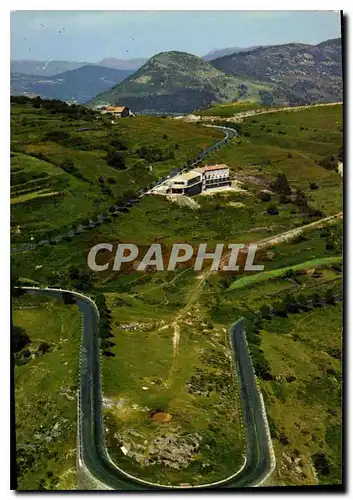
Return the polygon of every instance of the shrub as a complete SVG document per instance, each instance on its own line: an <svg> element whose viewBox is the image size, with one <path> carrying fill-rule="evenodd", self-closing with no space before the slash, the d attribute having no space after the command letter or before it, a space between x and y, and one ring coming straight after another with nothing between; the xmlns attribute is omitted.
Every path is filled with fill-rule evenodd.
<svg viewBox="0 0 353 500"><path fill-rule="evenodd" d="M28 335L24 329L24 328L16 326L12 326L12 331L11 329L12 337L12 342L13 350L14 352L18 352L22 350L25 346L31 342L29 335Z"/></svg>
<svg viewBox="0 0 353 500"><path fill-rule="evenodd" d="M119 170L123 170L126 169L125 158L124 154L117 151L114 151L110 150L110 152L109 150L105 159L108 164L109 165L114 168Z"/></svg>
<svg viewBox="0 0 353 500"><path fill-rule="evenodd" d="M315 292L312 297L312 304L315 309L315 307L317 308L321 307L324 305L323 302L323 297L319 294L321 293Z"/></svg>
<svg viewBox="0 0 353 500"><path fill-rule="evenodd" d="M287 204L291 202L290 196L289 198L287 195L283 194L281 194L279 199L279 203L283 204Z"/></svg>
<svg viewBox="0 0 353 500"><path fill-rule="evenodd" d="M273 314L280 317L287 317L287 310L284 303L282 302L276 302L273 307Z"/></svg>
<svg viewBox="0 0 353 500"><path fill-rule="evenodd" d="M42 355L50 351L50 344L48 342L42 341L44 342L41 342L38 348L38 353Z"/></svg>
<svg viewBox="0 0 353 500"><path fill-rule="evenodd" d="M109 144L111 147L119 150L126 150L128 149L126 145L123 141L123 140L118 137L114 137L110 140Z"/></svg>
<svg viewBox="0 0 353 500"><path fill-rule="evenodd" d="M311 190L315 190L319 188L319 186L314 182L313 182L309 184L309 186Z"/></svg>
<svg viewBox="0 0 353 500"><path fill-rule="evenodd" d="M258 196L260 200L264 202L268 202L271 201L271 197L270 193L261 191Z"/></svg>
<svg viewBox="0 0 353 500"><path fill-rule="evenodd" d="M302 211L307 212L309 211L308 201L307 197L303 191L299 189L298 189L295 194L294 204L298 206Z"/></svg>
<svg viewBox="0 0 353 500"><path fill-rule="evenodd" d="M331 467L329 460L323 452L321 452L313 455L312 457L314 465L317 470L319 474L325 477L330 475L332 470Z"/></svg>
<svg viewBox="0 0 353 500"><path fill-rule="evenodd" d="M267 91L263 90L259 90L259 95L261 99L262 104L263 104L266 106L270 106L274 104L274 98L273 94Z"/></svg>
<svg viewBox="0 0 353 500"><path fill-rule="evenodd" d="M271 307L265 304L261 306L259 311L262 318L269 319L271 315Z"/></svg>
<svg viewBox="0 0 353 500"><path fill-rule="evenodd" d="M44 137L47 140L56 141L60 141L65 140L70 138L70 133L64 130L60 129L59 130L55 130L47 132Z"/></svg>
<svg viewBox="0 0 353 500"><path fill-rule="evenodd" d="M276 205L273 204L268 207L267 212L270 215L278 215L279 213L279 211Z"/></svg>
<svg viewBox="0 0 353 500"><path fill-rule="evenodd" d="M292 190L290 186L287 178L285 174L283 173L279 173L276 178L276 180L271 183L271 189L280 194L290 195L292 194Z"/></svg>
<svg viewBox="0 0 353 500"><path fill-rule="evenodd" d="M317 161L317 164L321 166L326 169L331 170L336 170L337 172L337 159L334 157L336 156L330 155L332 156L322 158L321 160Z"/></svg>
<svg viewBox="0 0 353 500"><path fill-rule="evenodd" d="M330 305L334 305L337 301L337 297L333 291L334 290L330 289L326 291L325 296L325 302Z"/></svg>

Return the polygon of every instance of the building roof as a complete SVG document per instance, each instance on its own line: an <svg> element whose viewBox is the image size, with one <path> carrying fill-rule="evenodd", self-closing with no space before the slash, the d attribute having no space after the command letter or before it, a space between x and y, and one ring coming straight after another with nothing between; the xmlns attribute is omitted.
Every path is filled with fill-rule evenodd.
<svg viewBox="0 0 353 500"><path fill-rule="evenodd" d="M127 106L107 106L106 108L106 112L107 111L122 112L126 107Z"/></svg>
<svg viewBox="0 0 353 500"><path fill-rule="evenodd" d="M218 164L216 165L200 167L199 169L201 172L205 172L219 170L229 168L226 164Z"/></svg>
<svg viewBox="0 0 353 500"><path fill-rule="evenodd" d="M172 182L177 181L182 181L180 180L187 181L200 176L200 172L197 170L191 170L191 171L181 174L171 179Z"/></svg>

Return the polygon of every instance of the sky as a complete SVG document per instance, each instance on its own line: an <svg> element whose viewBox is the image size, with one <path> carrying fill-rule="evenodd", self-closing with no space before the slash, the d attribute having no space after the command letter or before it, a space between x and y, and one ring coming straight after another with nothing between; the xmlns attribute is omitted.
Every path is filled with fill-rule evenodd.
<svg viewBox="0 0 353 500"><path fill-rule="evenodd" d="M188 52L200 56L207 54L211 50L229 47L244 47L294 42L315 44L328 39L340 37L340 14L336 11L82 11L22 11L11 12L11 59L58 60L97 62L107 57L113 57L121 59L146 58L163 51L176 50Z"/></svg>

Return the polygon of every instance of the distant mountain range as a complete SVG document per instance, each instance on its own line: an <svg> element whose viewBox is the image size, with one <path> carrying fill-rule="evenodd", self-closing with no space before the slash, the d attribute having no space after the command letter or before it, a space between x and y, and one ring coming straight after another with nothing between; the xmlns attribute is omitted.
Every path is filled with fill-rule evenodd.
<svg viewBox="0 0 353 500"><path fill-rule="evenodd" d="M250 51L262 46L257 45L259 46L255 46L244 48L236 47L232 47L221 49L215 49L211 51L204 56L203 55L203 59L207 61L211 61L217 58L236 53Z"/></svg>
<svg viewBox="0 0 353 500"><path fill-rule="evenodd" d="M255 100L262 100L259 91L271 91L271 86L246 79L228 75L216 69L209 63L194 55L176 51L171 51L158 54L150 59L137 71L125 80L108 91L101 94L91 101L91 104L118 103L129 107L136 112L155 113L184 113L189 112L196 108L206 107L215 102L249 97Z"/></svg>
<svg viewBox="0 0 353 500"><path fill-rule="evenodd" d="M113 57L107 57L98 62L74 61L61 61L51 60L47 61L29 60L11 60L11 73L15 73L34 76L54 76L70 70L74 70L86 65L95 66L102 66L115 69L136 71L138 69L149 59L147 58L143 58L121 59ZM203 57L207 61L237 52L252 49L256 47L243 48L233 47L232 48L218 49L211 51Z"/></svg>
<svg viewBox="0 0 353 500"><path fill-rule="evenodd" d="M11 91L12 95L39 95L44 98L57 99L68 101L73 101L79 103L84 103L90 100L99 93L106 91L129 76L133 70L121 70L99 66L91 65L87 65L79 68L61 73L54 76L42 76L11 73Z"/></svg>
<svg viewBox="0 0 353 500"><path fill-rule="evenodd" d="M213 50L203 58L183 52L175 51L159 53L148 60L140 59L123 60L109 57L94 65L76 62L58 61L11 61L11 93L16 94L39 95L45 97L94 104L106 103L113 104L117 103L128 106L135 112L150 113L185 113L220 102L235 100L251 100L269 104L277 103L287 105L305 104L342 100L342 66L341 39L333 39L315 45L292 43L282 45L250 47L245 49L235 47ZM57 71L65 66L66 70Z"/></svg>
<svg viewBox="0 0 353 500"><path fill-rule="evenodd" d="M67 61L57 61L15 60L11 61L11 73L14 73L35 76L54 76L70 70L74 70L84 66L100 66L117 69L135 71L148 59L134 58L136 59L119 59L111 57L113 58L106 58L96 63Z"/></svg>
<svg viewBox="0 0 353 500"><path fill-rule="evenodd" d="M250 51L233 54L212 60L211 64L219 70L230 75L235 75L240 78L246 78L255 79L273 85L275 98L290 105L301 104L308 104L316 102L328 102L342 99L342 65L341 38L326 41L316 45L290 43L290 44L260 47Z"/></svg>

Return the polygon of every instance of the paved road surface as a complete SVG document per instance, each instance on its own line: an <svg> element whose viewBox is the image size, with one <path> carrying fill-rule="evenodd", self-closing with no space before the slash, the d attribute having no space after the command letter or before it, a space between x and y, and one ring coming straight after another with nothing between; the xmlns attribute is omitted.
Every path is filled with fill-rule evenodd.
<svg viewBox="0 0 353 500"><path fill-rule="evenodd" d="M118 490L139 490L174 489L179 487L161 486L138 479L124 472L110 461L106 450L104 438L104 428L102 420L102 399L100 369L99 327L99 314L95 305L89 298L77 293L66 291L73 295L82 314L83 320L81 358L81 375L78 411L78 444L79 460L94 478L109 489ZM241 488L258 485L272 472L274 465L274 459L271 440L269 436L266 416L261 395L258 390L245 337L243 321L239 320L230 330L230 336L239 383L246 427L247 447L245 466L237 473L222 481L197 487L197 489ZM63 291L55 289L40 289L25 287L27 293L47 295L61 299Z"/></svg>

